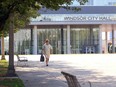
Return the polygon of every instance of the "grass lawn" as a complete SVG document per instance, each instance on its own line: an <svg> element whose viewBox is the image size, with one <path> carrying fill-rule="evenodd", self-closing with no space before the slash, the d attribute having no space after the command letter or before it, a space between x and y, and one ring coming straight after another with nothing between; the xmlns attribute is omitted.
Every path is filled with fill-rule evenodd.
<svg viewBox="0 0 116 87"><path fill-rule="evenodd" d="M5 60L0 60L0 87L25 87L21 79L19 78L1 78L4 77L6 75L8 67L8 62Z"/></svg>
<svg viewBox="0 0 116 87"><path fill-rule="evenodd" d="M24 87L24 85L22 81L23 80L21 80L18 78L7 78L5 79L0 79L0 87L2 86L5 87L3 86L8 87Z"/></svg>
<svg viewBox="0 0 116 87"><path fill-rule="evenodd" d="M5 76L7 72L8 66L8 62L5 60L0 60L0 77L3 76Z"/></svg>

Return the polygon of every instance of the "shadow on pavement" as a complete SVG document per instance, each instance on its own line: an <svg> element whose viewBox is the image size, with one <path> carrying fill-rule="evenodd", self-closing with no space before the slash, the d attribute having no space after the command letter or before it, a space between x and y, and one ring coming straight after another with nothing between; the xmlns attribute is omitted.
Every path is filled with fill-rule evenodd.
<svg viewBox="0 0 116 87"><path fill-rule="evenodd" d="M111 85L116 83L116 77L110 76L105 76L101 74L103 73L96 71L98 70L84 69L78 66L78 63L76 67L76 65L71 65L71 64L64 61L50 61L49 63L49 67L45 66L45 63L37 61L29 61L29 65L26 67L16 67L16 71L18 75L24 82L26 86L27 87L36 87L37 84L37 86L38 87L38 85L42 85L39 87L67 87L66 81L62 74L61 75L61 71L64 71L72 74L77 76L78 80L83 81L83 80L86 81L90 81L94 83L95 84L99 85L99 83L105 85L103 84L108 84L111 86L108 87L115 87ZM102 85L101 87L103 87ZM103 83L100 83L101 82ZM33 86L34 85L36 86Z"/></svg>

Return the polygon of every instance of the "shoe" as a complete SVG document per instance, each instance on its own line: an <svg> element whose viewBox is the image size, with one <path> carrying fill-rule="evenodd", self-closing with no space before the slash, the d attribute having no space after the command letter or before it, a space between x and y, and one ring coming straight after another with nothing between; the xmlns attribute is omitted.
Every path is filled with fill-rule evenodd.
<svg viewBox="0 0 116 87"><path fill-rule="evenodd" d="M45 65L48 66L48 65L49 64Z"/></svg>

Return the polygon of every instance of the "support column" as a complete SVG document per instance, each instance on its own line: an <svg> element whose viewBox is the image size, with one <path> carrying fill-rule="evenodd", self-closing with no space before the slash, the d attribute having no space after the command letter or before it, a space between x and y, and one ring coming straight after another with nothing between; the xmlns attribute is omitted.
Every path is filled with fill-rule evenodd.
<svg viewBox="0 0 116 87"><path fill-rule="evenodd" d="M34 26L33 33L33 54L37 54L37 26Z"/></svg>
<svg viewBox="0 0 116 87"><path fill-rule="evenodd" d="M105 53L108 53L108 41L107 34L107 30L105 33ZM107 29L107 28L106 27L106 29Z"/></svg>
<svg viewBox="0 0 116 87"><path fill-rule="evenodd" d="M93 44L93 30L91 26L90 27L90 41L89 45L92 46Z"/></svg>
<svg viewBox="0 0 116 87"><path fill-rule="evenodd" d="M63 28L61 28L61 54L64 54L64 39L63 35L64 31L63 33Z"/></svg>
<svg viewBox="0 0 116 87"><path fill-rule="evenodd" d="M71 53L70 44L70 25L67 25L67 54L70 54Z"/></svg>
<svg viewBox="0 0 116 87"><path fill-rule="evenodd" d="M100 27L99 32L99 45L98 49L99 53L102 53L102 25L100 25L99 29Z"/></svg>
<svg viewBox="0 0 116 87"><path fill-rule="evenodd" d="M30 32L31 36L31 43L30 54L33 54L33 29L31 27L31 34Z"/></svg>
<svg viewBox="0 0 116 87"><path fill-rule="evenodd" d="M115 49L114 42L114 25L112 23L112 53L115 53Z"/></svg>

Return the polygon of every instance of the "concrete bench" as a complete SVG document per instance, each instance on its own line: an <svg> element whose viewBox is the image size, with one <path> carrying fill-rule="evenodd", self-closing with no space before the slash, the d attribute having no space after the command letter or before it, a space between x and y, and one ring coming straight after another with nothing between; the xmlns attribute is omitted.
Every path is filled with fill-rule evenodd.
<svg viewBox="0 0 116 87"><path fill-rule="evenodd" d="M87 84L84 83L86 82L82 82L82 84L80 84L75 75L73 75L63 71L61 71L61 72L67 81L68 87L91 87L91 81L90 83L89 81L85 83L89 83Z"/></svg>

